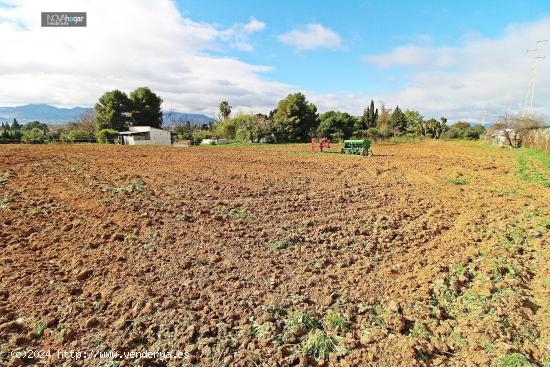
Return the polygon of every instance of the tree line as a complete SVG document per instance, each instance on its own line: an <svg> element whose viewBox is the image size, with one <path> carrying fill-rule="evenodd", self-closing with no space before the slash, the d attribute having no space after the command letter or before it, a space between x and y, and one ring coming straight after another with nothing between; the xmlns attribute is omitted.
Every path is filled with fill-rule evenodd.
<svg viewBox="0 0 550 367"><path fill-rule="evenodd" d="M398 105L392 111L383 104L376 108L373 99L360 116L353 116L345 112L333 111L318 114L316 106L307 100L303 93L294 93L279 101L278 106L267 115L261 114L240 114L231 118L231 107L227 101L223 101L219 106L220 120L214 127L212 132L205 134L245 142L304 142L313 137L326 138L337 140L353 138L385 139L402 136L428 137L433 139L450 138L478 139L484 132L483 126L479 125L472 126L465 121L448 127L446 117L425 119L418 111L410 110L402 111Z"/></svg>
<svg viewBox="0 0 550 367"><path fill-rule="evenodd" d="M163 119L163 113L161 109L162 99L145 86L133 90L129 95L119 90L108 91L100 97L93 110L82 114L73 121L64 126L56 127L50 127L46 124L38 121L33 121L22 125L14 118L12 124L4 123L0 124L0 142L46 143L51 141L68 142L113 142L117 140L119 131L127 130L129 126L149 126L161 128Z"/></svg>
<svg viewBox="0 0 550 367"><path fill-rule="evenodd" d="M218 120L214 123L197 126L187 121L173 121L169 128L181 138L199 143L206 138L223 138L241 142L307 142L313 137L337 140L353 138L385 139L403 136L426 137L435 139L444 138L478 139L485 131L481 125L472 126L468 123L462 121L448 127L446 117L425 119L417 110L403 110L398 106L391 110L383 104L376 106L373 99L360 116L353 116L345 112L331 111L319 114L315 105L307 100L305 95L299 92L291 94L279 101L275 109L266 114L241 114L231 117L232 109L228 101L222 101L218 107L219 113ZM30 143L41 143L49 141L75 142L86 141L112 142L117 140L119 132L126 130L131 126L149 126L161 129L163 123L162 98L146 87L139 87L128 94L119 90L108 91L99 98L93 110L84 114L65 126L51 129L46 124L36 121L21 125L15 119L12 125L1 123L0 141L18 141Z"/></svg>
<svg viewBox="0 0 550 367"><path fill-rule="evenodd" d="M19 123L14 117L12 124L8 122L0 124L0 143L16 143L39 144L47 143L52 141L70 143L95 141L94 134L86 130L85 124L81 121L70 122L67 126L58 128L52 128L43 122L37 121L31 121L24 124ZM86 117L84 115L78 118L82 120Z"/></svg>

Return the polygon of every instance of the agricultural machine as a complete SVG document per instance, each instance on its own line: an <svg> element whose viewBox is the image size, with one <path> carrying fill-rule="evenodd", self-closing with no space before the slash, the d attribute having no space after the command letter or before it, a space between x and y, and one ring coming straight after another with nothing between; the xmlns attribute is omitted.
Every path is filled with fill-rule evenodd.
<svg viewBox="0 0 550 367"><path fill-rule="evenodd" d="M318 141L316 138L312 138L311 143L311 148L312 152L316 152L317 147L319 148L322 153L324 148L329 149L330 149L330 140L326 138L323 138Z"/></svg>
<svg viewBox="0 0 550 367"><path fill-rule="evenodd" d="M371 156L373 155L371 147L371 140L344 140L344 144L339 152L342 154L353 154L367 156L369 155L369 151Z"/></svg>

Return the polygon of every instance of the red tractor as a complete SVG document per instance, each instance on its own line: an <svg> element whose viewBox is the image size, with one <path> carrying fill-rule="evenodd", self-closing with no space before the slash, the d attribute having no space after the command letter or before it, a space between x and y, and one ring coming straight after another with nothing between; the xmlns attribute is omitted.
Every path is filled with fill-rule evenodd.
<svg viewBox="0 0 550 367"><path fill-rule="evenodd" d="M322 153L324 148L330 149L330 139L324 138L323 138L318 141L317 138L312 138L311 141L311 151L315 153L318 146L320 150Z"/></svg>

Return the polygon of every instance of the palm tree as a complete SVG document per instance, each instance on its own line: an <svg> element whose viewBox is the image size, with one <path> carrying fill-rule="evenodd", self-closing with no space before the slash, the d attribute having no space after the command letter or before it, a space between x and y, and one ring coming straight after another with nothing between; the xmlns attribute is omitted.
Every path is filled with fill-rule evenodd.
<svg viewBox="0 0 550 367"><path fill-rule="evenodd" d="M223 117L224 120L227 120L229 117L230 116L232 107L230 106L228 101L222 101L219 106L219 110L221 117Z"/></svg>

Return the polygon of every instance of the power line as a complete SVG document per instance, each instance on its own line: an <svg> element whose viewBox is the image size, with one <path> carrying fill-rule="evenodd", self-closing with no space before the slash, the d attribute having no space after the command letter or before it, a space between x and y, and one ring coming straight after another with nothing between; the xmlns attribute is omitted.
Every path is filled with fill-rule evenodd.
<svg viewBox="0 0 550 367"><path fill-rule="evenodd" d="M548 43L548 40L537 40L535 49L530 49L526 50L526 54L532 54L532 58L529 81L526 95L523 108L521 115L523 117L527 117L531 115L533 110L533 105L537 72L538 65L539 61L545 59L546 57L539 54L544 46Z"/></svg>

